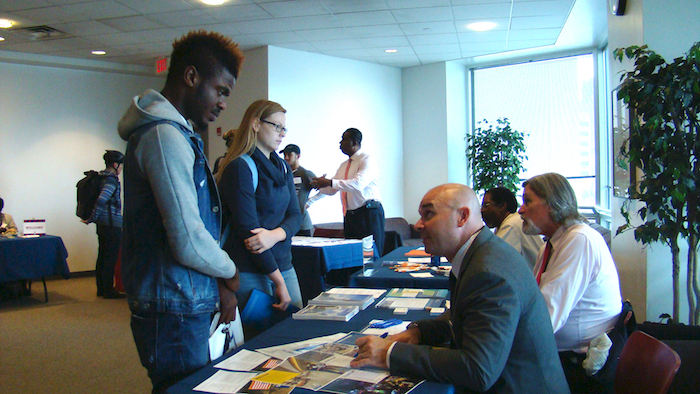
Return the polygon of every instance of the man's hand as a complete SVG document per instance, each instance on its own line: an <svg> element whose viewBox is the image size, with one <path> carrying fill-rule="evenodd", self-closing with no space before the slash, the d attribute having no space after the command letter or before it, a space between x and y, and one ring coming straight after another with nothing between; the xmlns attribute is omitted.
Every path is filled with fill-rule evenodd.
<svg viewBox="0 0 700 394"><path fill-rule="evenodd" d="M393 335L389 336L388 339L392 341L402 342L410 344L416 345L420 344L421 337L421 333L419 329L415 327L409 329Z"/></svg>
<svg viewBox="0 0 700 394"><path fill-rule="evenodd" d="M389 339L385 339L375 336L365 336L356 340L356 344L359 348L357 356L355 358L349 365L353 368L359 368L367 366L372 366L387 369L387 351L394 341Z"/></svg>
<svg viewBox="0 0 700 394"><path fill-rule="evenodd" d="M244 240L247 250L254 254L260 254L273 247L276 243L281 241L279 234L275 233L279 230L284 234L284 230L281 229L269 230L262 228L257 228L250 231L254 235Z"/></svg>
<svg viewBox="0 0 700 394"><path fill-rule="evenodd" d="M325 175L325 173L322 177L312 178L311 186L317 189L318 189L332 186L332 182L331 179L327 179Z"/></svg>
<svg viewBox="0 0 700 394"><path fill-rule="evenodd" d="M222 278L217 281L219 291L220 303L220 313L221 311L220 323L228 323L235 320L236 313L236 309L238 302L235 292L228 288L228 287Z"/></svg>

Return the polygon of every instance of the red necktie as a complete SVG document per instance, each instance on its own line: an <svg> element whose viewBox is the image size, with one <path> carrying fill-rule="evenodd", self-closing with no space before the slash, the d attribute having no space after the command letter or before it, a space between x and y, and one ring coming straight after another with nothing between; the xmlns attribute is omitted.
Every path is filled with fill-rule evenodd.
<svg viewBox="0 0 700 394"><path fill-rule="evenodd" d="M543 262L537 275L536 279L538 286L540 283L541 276L546 269L549 262L550 256L551 256L552 248L551 242L548 241L545 247L545 249L543 255Z"/></svg>
<svg viewBox="0 0 700 394"><path fill-rule="evenodd" d="M348 204L347 197L347 192L343 191L341 191L341 199L343 211L343 215L345 216L347 211ZM346 168L344 179L348 179L348 175L350 166L352 160L350 159L349 158Z"/></svg>

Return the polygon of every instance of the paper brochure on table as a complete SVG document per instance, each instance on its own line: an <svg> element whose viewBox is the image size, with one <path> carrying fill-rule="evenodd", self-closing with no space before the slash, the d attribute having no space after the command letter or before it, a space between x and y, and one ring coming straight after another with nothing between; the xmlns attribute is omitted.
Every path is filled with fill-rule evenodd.
<svg viewBox="0 0 700 394"><path fill-rule="evenodd" d="M240 372L217 371L214 375L194 388L195 391L199 391L213 393L237 393L256 376L256 373Z"/></svg>
<svg viewBox="0 0 700 394"><path fill-rule="evenodd" d="M433 276L431 273L427 272L423 273L410 273L411 276L417 278L432 278Z"/></svg>
<svg viewBox="0 0 700 394"><path fill-rule="evenodd" d="M234 371L250 371L261 365L269 360L270 356L256 352L243 349L239 351L239 352L215 365L215 367Z"/></svg>
<svg viewBox="0 0 700 394"><path fill-rule="evenodd" d="M327 290L326 293L333 294L347 294L351 295L355 294L364 295L372 295L376 299L382 296L387 291L384 289L376 289L354 288L345 288L338 287Z"/></svg>
<svg viewBox="0 0 700 394"><path fill-rule="evenodd" d="M256 351L265 355L283 360L289 357L298 355L327 343L333 342L344 337L348 333L339 333L335 334L311 339L304 341L296 342L288 344L264 348L256 349Z"/></svg>
<svg viewBox="0 0 700 394"><path fill-rule="evenodd" d="M382 394L386 393L399 394L406 394L422 382L422 380L395 376L390 376L383 372L374 372L358 370L353 370L348 372L332 382L321 388L321 390L334 393L345 394Z"/></svg>
<svg viewBox="0 0 700 394"><path fill-rule="evenodd" d="M391 335L397 334L406 330L406 328L411 321L403 321L402 323L385 328L373 328L369 327L374 323L378 323L383 321L381 320L375 320L377 319L371 321L366 329L362 330L362 333L366 335L375 335L380 336L384 334Z"/></svg>
<svg viewBox="0 0 700 394"><path fill-rule="evenodd" d="M292 236L292 246L314 246L318 247L335 245L350 244L361 243L361 240L352 239L334 238L315 237L297 236Z"/></svg>

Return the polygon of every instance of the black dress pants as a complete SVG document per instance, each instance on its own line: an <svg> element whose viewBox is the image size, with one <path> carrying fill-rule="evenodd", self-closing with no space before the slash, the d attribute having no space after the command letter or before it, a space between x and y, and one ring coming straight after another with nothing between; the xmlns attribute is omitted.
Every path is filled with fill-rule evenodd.
<svg viewBox="0 0 700 394"><path fill-rule="evenodd" d="M97 262L96 263L96 282L98 295L105 295L114 291L114 280L115 268L119 253L121 237L121 228L113 226L103 225L97 224L97 232L99 245Z"/></svg>
<svg viewBox="0 0 700 394"><path fill-rule="evenodd" d="M379 257L383 256L383 252L385 239L385 215L383 207L379 201L371 200L363 206L357 209L347 211L344 220L344 235L346 239L361 239L369 235L373 235L375 245L379 253Z"/></svg>

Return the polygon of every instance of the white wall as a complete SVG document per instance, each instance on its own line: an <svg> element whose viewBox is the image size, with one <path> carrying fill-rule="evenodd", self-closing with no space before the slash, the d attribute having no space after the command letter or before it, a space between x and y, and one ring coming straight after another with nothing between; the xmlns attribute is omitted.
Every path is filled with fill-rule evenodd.
<svg viewBox="0 0 700 394"><path fill-rule="evenodd" d="M147 87L162 88L163 78L137 76L120 73L78 70L74 69L24 64L7 63L0 61L0 131L0 152L3 168L0 172L0 195L5 201L4 211L13 215L21 230L23 220L34 218L47 219L47 233L62 237L69 254L68 262L71 272L94 270L97 251L97 238L94 224L84 225L75 214L76 198L76 183L87 169L105 169L102 157L106 149L125 151L125 144L116 133L116 124L134 95L141 94Z"/></svg>
<svg viewBox="0 0 700 394"><path fill-rule="evenodd" d="M410 223L415 223L419 217L417 212L420 201L428 190L438 185L450 182L466 183L465 135L467 128L467 69L463 65L442 62L403 69L402 80L403 84L404 160L404 172L405 182L403 186L406 210L405 217Z"/></svg>
<svg viewBox="0 0 700 394"><path fill-rule="evenodd" d="M348 158L339 150L339 142L344 131L353 126L363 133L362 150L375 158L380 169L379 187L386 217L404 216L403 181L403 156L401 102L401 72L398 68L269 46L269 99L281 103L287 110L287 125L289 132L282 144L294 143L301 147L301 165L319 175L333 176L341 163ZM321 199L309 209L313 223L342 222L342 209L339 194Z"/></svg>
<svg viewBox="0 0 700 394"><path fill-rule="evenodd" d="M247 52L241 75L230 99L229 107L210 130L211 141L216 140L216 126L223 124L222 131L237 127L248 105L257 99L266 98L280 103L287 111L287 127L289 131L279 149L290 143L299 144L301 151L300 165L320 175L333 176L339 165L348 158L338 148L343 131L350 127L358 128L363 134L362 149L376 158L380 169L380 190L386 217L403 216L403 163L401 104L401 71L396 68L270 46ZM319 200L309 211L314 223L343 222L339 194ZM223 143L210 144L211 158L224 153Z"/></svg>

